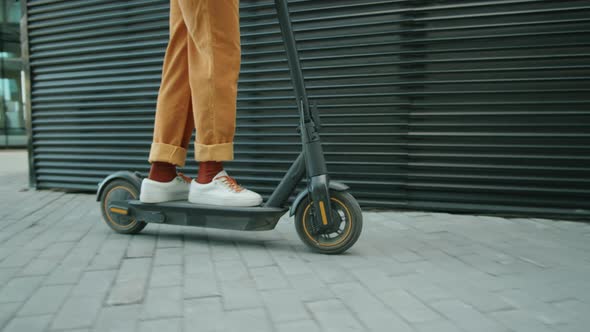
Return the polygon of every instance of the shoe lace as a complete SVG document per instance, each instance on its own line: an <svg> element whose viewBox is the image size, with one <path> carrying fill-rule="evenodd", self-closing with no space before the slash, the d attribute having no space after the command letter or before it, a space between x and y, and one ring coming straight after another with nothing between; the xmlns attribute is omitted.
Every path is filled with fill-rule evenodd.
<svg viewBox="0 0 590 332"><path fill-rule="evenodd" d="M220 176L219 179L222 179L223 182L229 186L229 188L235 192L240 192L244 190L244 188L239 185L236 181L236 180L229 176Z"/></svg>
<svg viewBox="0 0 590 332"><path fill-rule="evenodd" d="M176 174L183 179L186 183L190 183L192 180L193 179L187 176L182 173L179 172L179 173Z"/></svg>

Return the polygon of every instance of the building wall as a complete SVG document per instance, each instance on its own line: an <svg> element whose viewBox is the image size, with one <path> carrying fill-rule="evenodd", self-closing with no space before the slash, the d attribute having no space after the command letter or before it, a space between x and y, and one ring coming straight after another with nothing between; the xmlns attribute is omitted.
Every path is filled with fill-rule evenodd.
<svg viewBox="0 0 590 332"><path fill-rule="evenodd" d="M324 126L322 136L332 178L349 184L363 206L429 210L573 217L588 217L590 192L590 19L589 1L552 1L350 0L291 0L291 8L309 95L318 102ZM94 190L99 180L113 171L124 169L146 172L162 63L168 36L168 0L90 1L74 0L53 2L27 1L32 127L33 184L40 188ZM242 0L240 5L243 54L239 90L235 161L227 164L227 169L248 187L268 195L301 149L296 127L297 111L272 0ZM197 167L191 151L185 172L194 175Z"/></svg>

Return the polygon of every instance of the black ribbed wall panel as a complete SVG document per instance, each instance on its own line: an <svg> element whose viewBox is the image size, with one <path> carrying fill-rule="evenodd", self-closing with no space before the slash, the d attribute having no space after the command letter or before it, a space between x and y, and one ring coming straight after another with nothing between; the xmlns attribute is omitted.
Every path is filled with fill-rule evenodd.
<svg viewBox="0 0 590 332"><path fill-rule="evenodd" d="M322 136L332 178L348 183L363 206L572 217L589 217L590 188L590 1L559 1L513 0L508 1L290 0L291 10L309 95L319 104L324 126ZM32 1L26 2L30 76L34 184L39 188L95 190L98 181L111 172L124 169L146 172L163 57L168 37L168 0L106 1L102 0ZM244 185L268 195L300 150L295 102L273 1L241 0L242 64L239 87L235 160L225 167ZM197 167L191 150L185 172L194 176Z"/></svg>

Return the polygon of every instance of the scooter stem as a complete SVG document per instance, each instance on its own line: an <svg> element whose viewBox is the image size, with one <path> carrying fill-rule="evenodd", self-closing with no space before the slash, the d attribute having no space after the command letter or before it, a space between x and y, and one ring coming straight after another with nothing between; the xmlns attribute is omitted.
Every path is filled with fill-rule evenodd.
<svg viewBox="0 0 590 332"><path fill-rule="evenodd" d="M283 37L293 85L300 115L300 127L302 142L303 156L304 154L308 181L308 190L312 200L314 209L314 222L318 229L326 229L333 225L331 202L329 190L329 180L324 156L319 135L317 131L319 127L319 123L316 125L311 114L309 102L306 91L305 84L289 12L288 0L275 0L276 8L280 27Z"/></svg>
<svg viewBox="0 0 590 332"><path fill-rule="evenodd" d="M305 123L311 119L309 107L309 103L306 92L305 84L295 39L289 12L288 1L286 0L275 0L275 2L279 23L283 38L290 71L290 75L292 80L292 84L295 91L295 96L298 103L301 101L303 104L303 118Z"/></svg>

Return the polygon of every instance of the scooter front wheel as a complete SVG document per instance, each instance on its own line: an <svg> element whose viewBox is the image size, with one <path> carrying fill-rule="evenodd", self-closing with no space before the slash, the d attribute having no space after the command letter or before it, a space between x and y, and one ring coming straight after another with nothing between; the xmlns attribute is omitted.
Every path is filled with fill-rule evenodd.
<svg viewBox="0 0 590 332"><path fill-rule="evenodd" d="M127 215L125 210L117 207L117 202L124 202L138 199L139 195L139 189L133 184L128 181L120 179L117 179L107 184L102 195L100 203L102 215L104 220L108 226L117 232L127 234L134 234L138 233L146 226L146 222L138 221L135 217Z"/></svg>
<svg viewBox="0 0 590 332"><path fill-rule="evenodd" d="M295 214L295 226L300 239L309 247L313 250L325 254L340 254L352 247L358 239L362 231L362 212L358 203L354 197L348 192L334 191L330 191L332 215L336 226L332 229L327 231L316 231L314 228L313 209L309 195L298 205Z"/></svg>

